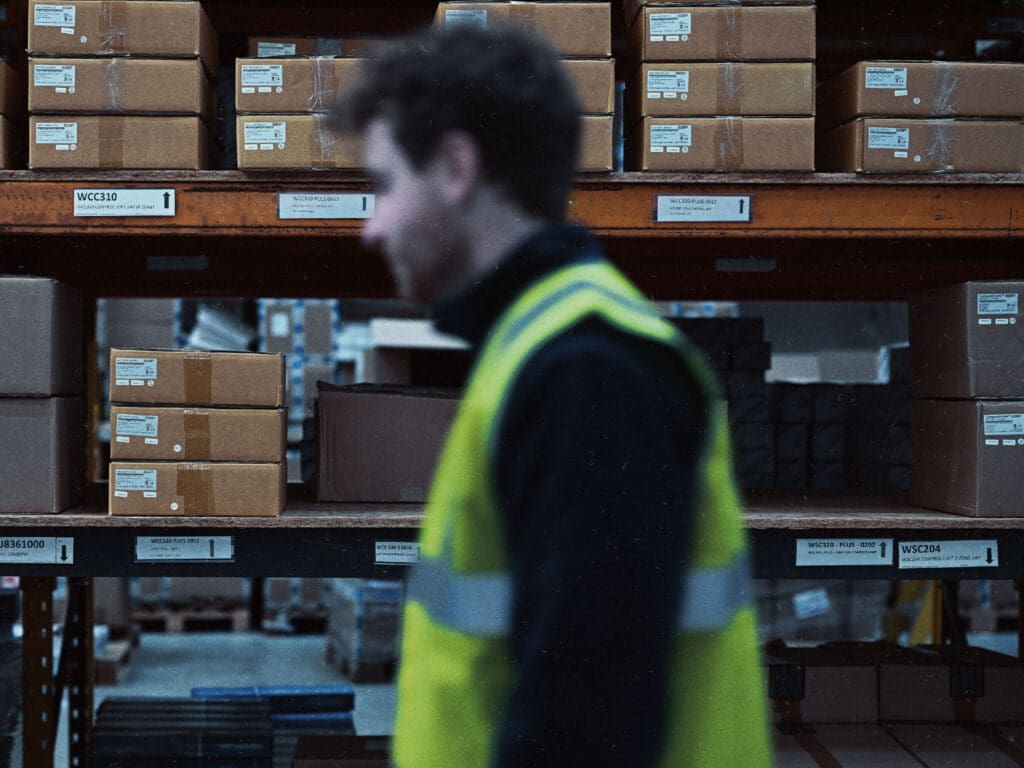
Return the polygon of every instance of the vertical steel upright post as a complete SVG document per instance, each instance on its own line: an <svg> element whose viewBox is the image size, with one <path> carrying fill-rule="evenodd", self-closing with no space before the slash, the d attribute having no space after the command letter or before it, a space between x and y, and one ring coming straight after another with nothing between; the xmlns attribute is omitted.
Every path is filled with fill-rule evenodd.
<svg viewBox="0 0 1024 768"><path fill-rule="evenodd" d="M54 704L53 640L52 636L53 618L52 600L56 582L54 577L23 577L20 582L23 597L22 602L23 643L22 656L23 680L23 764L28 768L52 768L54 756L54 736L56 724L53 720Z"/></svg>
<svg viewBox="0 0 1024 768"><path fill-rule="evenodd" d="M68 653L62 653L63 661L60 673L66 684L69 696L68 741L69 768L85 768L89 757L93 717L94 691L93 582L92 578L70 577L69 582L69 607L67 619L64 629L63 642L69 644Z"/></svg>

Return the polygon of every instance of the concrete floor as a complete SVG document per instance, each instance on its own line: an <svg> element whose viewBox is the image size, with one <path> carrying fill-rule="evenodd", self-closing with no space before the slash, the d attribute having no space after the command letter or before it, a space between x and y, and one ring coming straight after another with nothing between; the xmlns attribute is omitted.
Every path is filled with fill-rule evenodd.
<svg viewBox="0 0 1024 768"><path fill-rule="evenodd" d="M299 636L278 636L255 633L195 633L173 634L144 634L117 686L96 686L94 703L97 707L107 696L189 696L193 686L307 685L348 682L347 678L326 663L324 658L325 638L321 635ZM356 685L354 718L357 732L362 735L391 734L395 709L395 689L393 684ZM57 743L56 768L67 767L67 701L65 697Z"/></svg>

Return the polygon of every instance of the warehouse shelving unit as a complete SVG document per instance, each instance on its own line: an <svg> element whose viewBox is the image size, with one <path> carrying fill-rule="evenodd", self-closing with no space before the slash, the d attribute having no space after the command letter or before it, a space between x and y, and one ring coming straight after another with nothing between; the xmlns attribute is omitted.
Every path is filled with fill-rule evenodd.
<svg viewBox="0 0 1024 768"><path fill-rule="evenodd" d="M912 290L970 279L1024 279L1020 245L1024 230L1024 175L861 176L850 174L613 174L579 177L570 202L570 216L600 233L611 258L651 296L659 299L860 300L905 298ZM0 171L0 272L49 275L81 287L89 298L118 295L389 297L393 286L382 261L359 246L359 220L280 220L281 192L327 192L365 196L371 191L363 177L329 172L298 173L77 171L73 172ZM281 518L108 518L104 486L94 486L81 506L56 516L0 515L3 536L64 542L72 551L67 561L18 566L23 582L26 765L52 764L54 722L63 688L70 690L72 715L69 737L72 765L84 765L88 753L92 692L91 577L112 575L253 576L397 576L405 566L378 562L378 543L415 541L423 510L417 505L319 505L293 496ZM897 496L807 493L758 495L749 502L746 520L755 549L755 575L762 578L844 578L1024 579L1024 518L977 519L921 510ZM819 36L837 39L869 34L896 37L924 28L943 38L1021 35L1024 9L954 0L852 2L819 0ZM897 558L882 566L796 566L799 541L810 538L932 542L954 541L995 542L995 563L971 568L900 570ZM288 3L293 29L342 28L357 19L363 31L377 33L429 21L434 3L425 0L326 2ZM174 191L175 216L137 219L75 217L74 198L79 189L158 189ZM286 5L276 0L204 0L216 27L237 35L266 30ZM200 562L152 562L139 558L140 536L230 540L230 557ZM744 203L749 220L731 223L658 221L659 198L718 197ZM63 634L67 657L55 678L50 595L56 576L70 576L69 617ZM1022 24L992 30L992 17L1019 16ZM948 45L949 58L971 56L967 47ZM871 53L833 46L854 61ZM872 21L879 8L887 9L884 26ZM819 64L819 74L837 70L830 60Z"/></svg>

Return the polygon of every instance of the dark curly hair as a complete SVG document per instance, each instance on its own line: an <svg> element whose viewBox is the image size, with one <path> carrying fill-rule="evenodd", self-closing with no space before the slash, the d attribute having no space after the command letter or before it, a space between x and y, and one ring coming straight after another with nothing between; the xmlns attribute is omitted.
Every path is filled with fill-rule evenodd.
<svg viewBox="0 0 1024 768"><path fill-rule="evenodd" d="M579 142L580 97L552 47L524 28L497 24L486 30L464 26L448 29L433 27L379 47L364 63L358 82L338 99L329 117L332 128L341 133L362 133L370 122L381 117L390 122L396 140L415 169L423 168L432 157L442 136L451 131L464 131L475 138L480 148L485 178L498 185L524 211L551 221L562 217L576 164Z"/></svg>

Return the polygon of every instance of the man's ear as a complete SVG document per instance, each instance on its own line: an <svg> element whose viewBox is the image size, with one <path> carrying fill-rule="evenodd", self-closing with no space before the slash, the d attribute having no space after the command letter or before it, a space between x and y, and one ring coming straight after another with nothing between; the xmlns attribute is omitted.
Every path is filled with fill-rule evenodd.
<svg viewBox="0 0 1024 768"><path fill-rule="evenodd" d="M464 131L452 131L442 136L435 158L442 175L443 185L443 193L449 203L462 203L470 197L482 181L482 162L479 144L474 137Z"/></svg>

